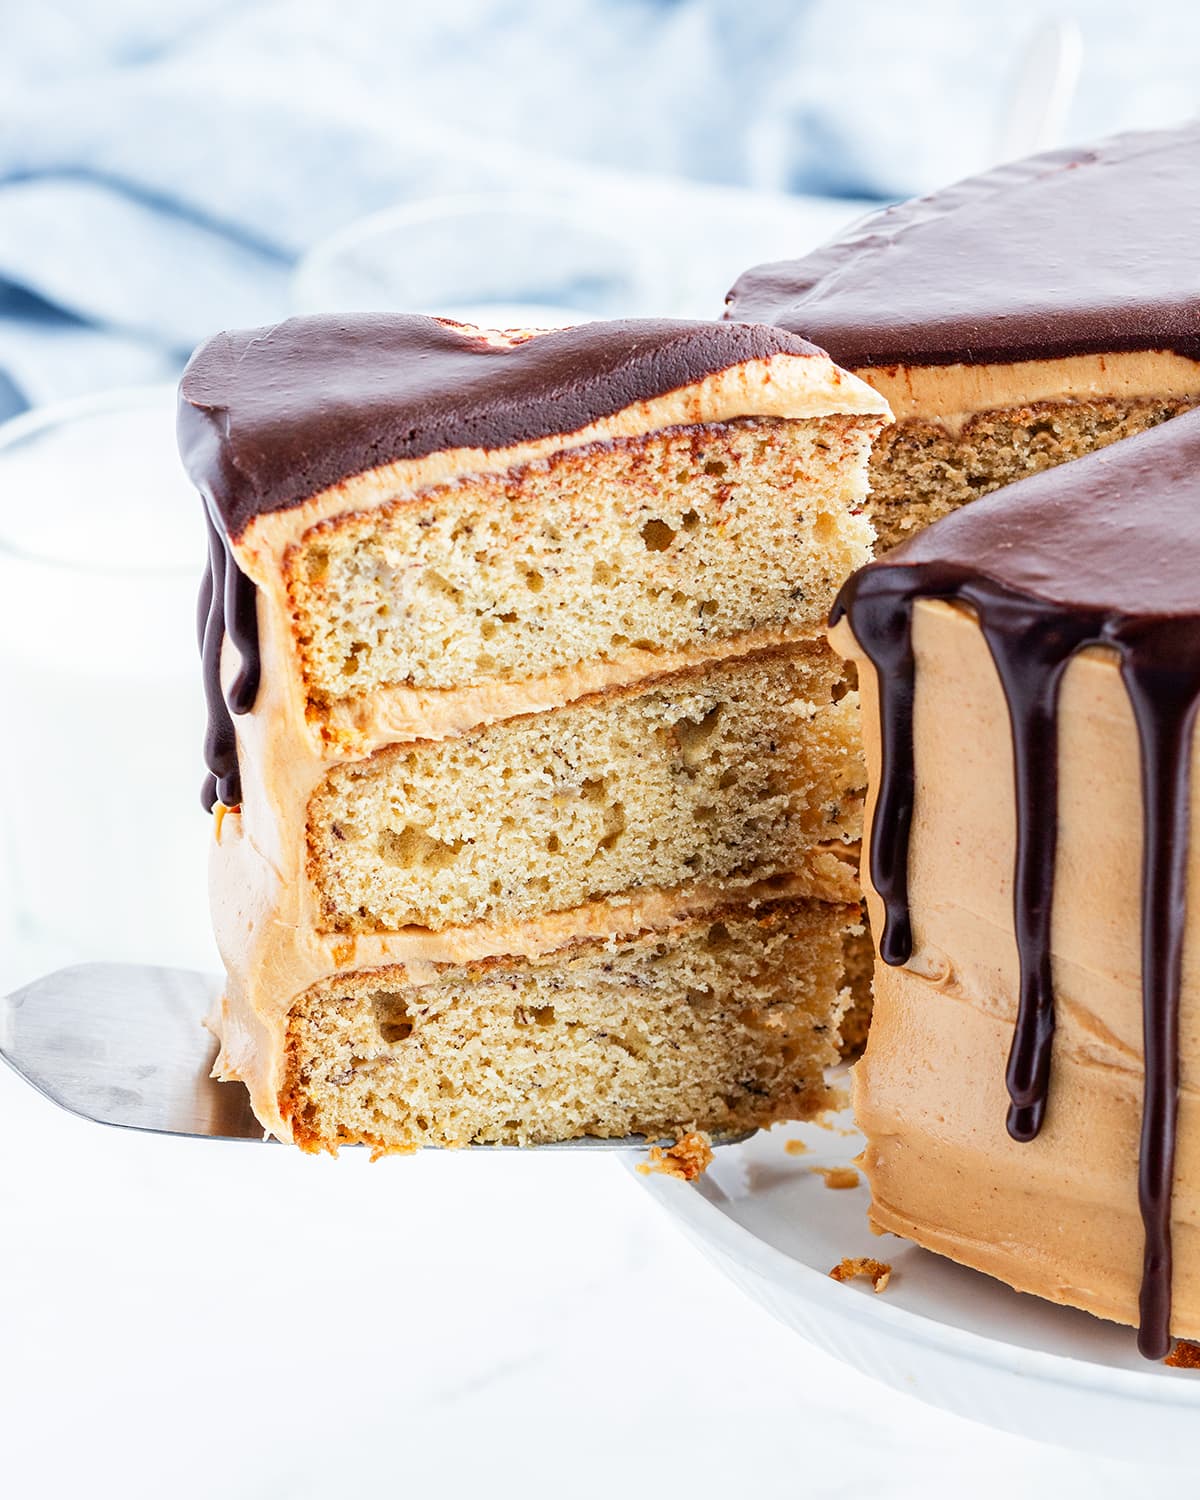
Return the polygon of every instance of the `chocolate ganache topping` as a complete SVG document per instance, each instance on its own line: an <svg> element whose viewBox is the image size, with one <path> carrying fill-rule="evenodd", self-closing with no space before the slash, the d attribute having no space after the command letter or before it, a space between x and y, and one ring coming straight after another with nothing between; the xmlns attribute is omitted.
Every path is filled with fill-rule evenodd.
<svg viewBox="0 0 1200 1500"><path fill-rule="evenodd" d="M1017 1018L1007 1072L1010 1135L1024 1142L1038 1134L1050 1089L1055 1010L1050 935L1057 833L1057 701L1064 670L1075 652L1092 646L1115 651L1138 729L1143 806L1142 979L1145 1077L1138 1182L1145 1234L1139 1348L1156 1359L1169 1349L1171 1282L1171 1199L1179 1084L1178 1026L1190 813L1192 746L1200 686L1200 412L975 501L850 578L834 606L833 624L844 616L879 677L882 765L869 852L870 876L886 910L879 955L889 965L905 965L914 949L908 904L908 848L914 800L912 609L918 599L944 599L973 609L992 654L1010 710L1017 810L1014 911L1020 975Z"/></svg>
<svg viewBox="0 0 1200 1500"><path fill-rule="evenodd" d="M772 322L812 340L850 369L909 364L988 364L1126 351L1165 350L1200 360L1200 293L1195 246L1200 237L1200 123L1175 130L1126 134L1086 147L1049 153L1003 166L932 195L884 209L803 259L761 265L744 273L727 296L727 317Z"/></svg>
<svg viewBox="0 0 1200 1500"><path fill-rule="evenodd" d="M218 334L195 351L181 378L177 431L183 463L208 505L210 558L201 589L199 629L209 721L204 753L209 772L202 794L205 806L239 804L241 793L233 719L254 707L260 672L254 588L238 567L230 545L257 516L292 507L351 476L389 463L455 448L497 449L578 430L636 403L662 396L742 363L780 355L819 356L814 346L779 328L724 322L657 320L599 322L542 334L491 338L461 325L418 315L296 317L276 326ZM241 669L227 695L220 684L221 649L227 630L241 657Z"/></svg>
<svg viewBox="0 0 1200 1500"><path fill-rule="evenodd" d="M291 507L348 477L389 463L455 448L497 449L581 429L640 401L656 398L742 363L782 355L815 356L815 347L777 327L663 319L595 323L499 342L459 325L423 316L378 314L373 316L296 318L272 327L218 334L195 351L181 379L178 429L180 451L189 473L228 535L236 539L255 516Z"/></svg>

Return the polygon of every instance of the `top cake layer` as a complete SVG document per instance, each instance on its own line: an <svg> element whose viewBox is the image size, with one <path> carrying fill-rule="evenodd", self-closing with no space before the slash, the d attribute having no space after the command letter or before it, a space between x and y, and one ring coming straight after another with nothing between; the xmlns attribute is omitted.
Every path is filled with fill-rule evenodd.
<svg viewBox="0 0 1200 1500"><path fill-rule="evenodd" d="M278 691L280 723L330 753L364 754L394 740L431 738L545 708L695 662L820 631L839 581L868 555L871 527L862 512L869 444L889 415L885 399L812 346L783 331L718 323L620 322L535 335L484 331L419 317L298 320L275 330L227 334L198 352L184 378L180 407L180 446L209 507L213 577L205 595L205 664L212 719L208 758L222 801L239 800L231 709L250 734L248 710Z"/></svg>
<svg viewBox="0 0 1200 1500"><path fill-rule="evenodd" d="M932 195L883 210L806 258L755 267L740 278L727 298L729 317L775 323L817 343L846 367L942 364L975 365L1064 358L1074 355L1159 350L1200 359L1200 306L1195 247L1200 231L1200 124L1174 130L1123 135L1089 147L1049 153L997 168Z"/></svg>
<svg viewBox="0 0 1200 1500"><path fill-rule="evenodd" d="M222 333L203 344L190 360L181 384L178 437L185 466L232 538L238 537L255 517L292 507L354 475L392 463L454 449L498 450L562 433L573 433L638 403L660 397L735 366L780 355L814 356L820 352L785 330L763 326L658 320L594 323L545 334L491 333L421 316L376 314L295 318L273 327Z"/></svg>

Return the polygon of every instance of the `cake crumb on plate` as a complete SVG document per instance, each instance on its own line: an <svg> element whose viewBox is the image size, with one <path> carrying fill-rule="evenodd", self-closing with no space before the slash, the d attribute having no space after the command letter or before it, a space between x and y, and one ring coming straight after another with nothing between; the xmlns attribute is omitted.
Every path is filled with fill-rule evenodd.
<svg viewBox="0 0 1200 1500"><path fill-rule="evenodd" d="M856 1188L860 1183L859 1173L852 1167L846 1166L836 1166L834 1167L816 1167L810 1168L814 1173L822 1177L827 1188L839 1190Z"/></svg>
<svg viewBox="0 0 1200 1500"><path fill-rule="evenodd" d="M875 1293L882 1293L889 1284L892 1268L890 1264L870 1257L846 1257L828 1273L833 1280L844 1282L857 1278L870 1279Z"/></svg>
<svg viewBox="0 0 1200 1500"><path fill-rule="evenodd" d="M666 1148L655 1145L650 1147L648 1161L638 1164L637 1170L642 1174L659 1173L686 1181L691 1181L702 1175L713 1159L710 1136L702 1132L690 1131L679 1138L673 1146Z"/></svg>

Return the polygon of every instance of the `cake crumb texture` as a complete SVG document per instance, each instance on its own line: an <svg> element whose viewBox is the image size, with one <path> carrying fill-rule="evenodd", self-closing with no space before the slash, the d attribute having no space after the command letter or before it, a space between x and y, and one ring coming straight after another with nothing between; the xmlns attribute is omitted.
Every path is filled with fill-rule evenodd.
<svg viewBox="0 0 1200 1500"><path fill-rule="evenodd" d="M908 421L885 430L875 445L870 466L870 510L878 535L878 553L883 553L957 508L994 490L1146 430L1186 410L1193 403L1181 398L1128 400L1105 398L1088 401L1045 403L984 413L969 420L957 435L935 422Z"/></svg>
<svg viewBox="0 0 1200 1500"><path fill-rule="evenodd" d="M316 525L289 550L285 572L311 712L389 685L445 690L498 681L525 681L581 662L612 659L631 648L672 651L757 630L820 631L840 581L870 555L871 529L864 513L866 461L878 418L837 416L806 420L755 418L675 429L564 452L506 473L464 479Z"/></svg>
<svg viewBox="0 0 1200 1500"><path fill-rule="evenodd" d="M644 1175L656 1173L691 1182L704 1173L713 1160L711 1138L703 1132L689 1131L670 1147L655 1145L650 1147L647 1161L638 1164L637 1170Z"/></svg>
<svg viewBox="0 0 1200 1500"><path fill-rule="evenodd" d="M848 1003L842 1017L840 1028L842 1057L847 1060L855 1060L865 1048L873 1003L873 978L875 951L864 908L861 922L847 931L844 937L845 978L848 991Z"/></svg>
<svg viewBox="0 0 1200 1500"><path fill-rule="evenodd" d="M481 1143L531 1144L588 1135L614 1138L636 1133L655 1140L695 1131L729 1135L781 1120L811 1118L829 1105L823 1070L835 1061L842 976L841 933L855 909L814 901L786 901L755 912L743 908L608 942L581 943L538 960L499 959L443 970L415 984L400 966L335 976L309 989L291 1010L286 1039L286 1074L279 1105L297 1143L313 1151L361 1141L380 1152Z"/></svg>
<svg viewBox="0 0 1200 1500"><path fill-rule="evenodd" d="M328 773L310 801L308 869L326 931L357 933L529 918L635 888L671 888L694 878L735 888L805 868L808 852L824 844L844 845L860 837L864 779L855 694L842 694L841 665L823 641L711 666L622 694L607 693L557 711L497 724L461 737L392 747Z"/></svg>

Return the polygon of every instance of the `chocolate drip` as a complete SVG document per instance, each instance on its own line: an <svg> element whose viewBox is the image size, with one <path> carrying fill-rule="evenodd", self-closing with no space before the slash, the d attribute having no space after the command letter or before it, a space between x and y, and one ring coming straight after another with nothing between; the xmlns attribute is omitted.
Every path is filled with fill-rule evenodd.
<svg viewBox="0 0 1200 1500"><path fill-rule="evenodd" d="M882 763L869 855L872 881L884 904L886 921L878 949L884 962L902 966L912 954L907 867L915 788L913 728L915 674L911 610L920 597L962 603L974 611L993 657L1007 700L1013 744L1016 815L1014 923L1021 971L1018 1008L1006 1078L1010 1100L1007 1130L1018 1141L1032 1141L1042 1125L1049 1090L1055 1017L1050 941L1057 834L1058 775L1057 706L1063 672L1076 652L1089 645L1116 649L1139 734L1144 816L1142 942L1145 1084L1138 1176L1145 1240L1139 1347L1146 1356L1160 1359L1170 1346L1171 1264L1170 1218L1178 1101L1178 1018L1190 807L1190 752L1200 696L1200 618L1132 619L1120 610L1046 599L1000 583L968 565L945 558L915 561L883 562L862 570L845 585L833 609L832 624L845 616L878 675Z"/></svg>
<svg viewBox="0 0 1200 1500"><path fill-rule="evenodd" d="M903 966L911 956L912 944L908 882L908 852L915 790L913 723L915 668L911 636L911 618L915 592L904 578L889 579L890 588L881 586L879 573L870 574L871 585L854 591L851 625L877 670L883 774L878 785L869 852L872 881L884 907L885 923L877 942L880 957L891 966ZM848 611L850 580L835 603L830 624L834 624Z"/></svg>
<svg viewBox="0 0 1200 1500"><path fill-rule="evenodd" d="M1186 912L1186 871L1189 837L1191 747L1200 695L1200 642L1171 623L1157 623L1139 633L1126 649L1121 668L1135 712L1140 744L1145 822L1142 882L1142 948L1145 1087L1140 1145L1139 1204L1145 1229L1139 1347L1146 1357L1161 1358L1169 1351L1172 1260L1170 1222L1177 1125L1179 1076L1178 1021L1182 949Z"/></svg>
<svg viewBox="0 0 1200 1500"><path fill-rule="evenodd" d="M1044 617L1025 600L995 591L983 596L977 583L960 595L974 604L1007 698L1012 735L1017 816L1014 880L1014 924L1019 956L1019 993L1017 1018L1006 1073L1006 1084L1011 1102L1006 1127L1015 1140L1026 1142L1038 1135L1045 1113L1055 1021L1050 952L1053 880L1057 847L1057 702L1062 676L1070 656L1097 631L1092 618Z"/></svg>
<svg viewBox="0 0 1200 1500"><path fill-rule="evenodd" d="M208 720L203 754L209 771L202 790L202 803L210 812L217 801L230 807L240 804L241 788L233 714L245 714L255 705L261 674L257 622L255 587L236 564L227 541L208 516L209 557L198 600L198 628ZM240 654L241 666L226 695L221 686L220 673L222 647L227 633Z"/></svg>

